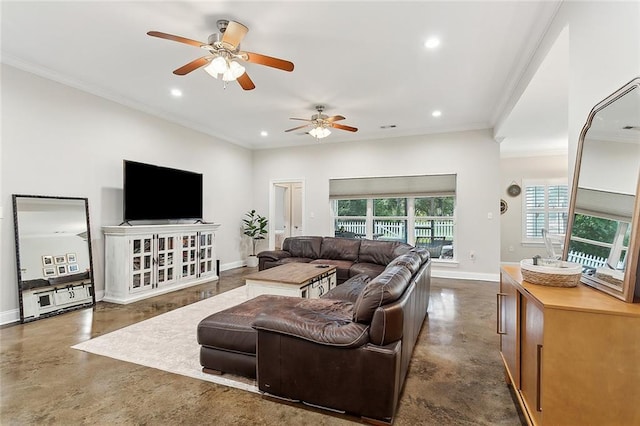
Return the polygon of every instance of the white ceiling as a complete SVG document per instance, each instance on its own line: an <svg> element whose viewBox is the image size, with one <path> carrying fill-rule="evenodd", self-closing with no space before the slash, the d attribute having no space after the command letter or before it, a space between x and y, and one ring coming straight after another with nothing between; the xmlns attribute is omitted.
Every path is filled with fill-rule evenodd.
<svg viewBox="0 0 640 426"><path fill-rule="evenodd" d="M326 104L325 114L346 116L341 123L359 128L357 133L336 130L322 143L343 142L493 127L558 7L558 1L339 1L194 1L174 2L152 1L76 1L60 2L2 1L2 62L24 69L201 131L239 145L254 149L318 143L303 132L283 132L302 123L289 117L311 118L315 104ZM245 92L234 82L224 89L221 82L200 69L181 77L171 71L205 54L202 50L188 45L145 35L151 29L205 42L209 34L217 32L217 19L237 20L249 28L241 49L292 61L296 68L290 73L254 64L244 64L257 89ZM442 45L432 51L425 48L424 41L431 36L439 36ZM169 95L174 87L184 92L180 99ZM442 110L441 118L431 117L432 110ZM260 131L268 131L268 137L260 137ZM396 128L380 129L388 124Z"/></svg>

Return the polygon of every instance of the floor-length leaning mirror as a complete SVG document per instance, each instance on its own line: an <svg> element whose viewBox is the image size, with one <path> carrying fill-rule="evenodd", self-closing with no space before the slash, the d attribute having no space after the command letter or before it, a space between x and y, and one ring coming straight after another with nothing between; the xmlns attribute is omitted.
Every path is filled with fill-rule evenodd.
<svg viewBox="0 0 640 426"><path fill-rule="evenodd" d="M18 286L21 322L27 322L78 309L95 306L94 285L92 271L92 257L88 205L87 198L57 197L13 194L13 203Z"/></svg>

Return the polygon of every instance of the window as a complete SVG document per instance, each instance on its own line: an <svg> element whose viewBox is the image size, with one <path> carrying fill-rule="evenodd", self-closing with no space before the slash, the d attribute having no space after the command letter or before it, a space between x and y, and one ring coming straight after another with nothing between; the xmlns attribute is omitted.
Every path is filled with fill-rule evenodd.
<svg viewBox="0 0 640 426"><path fill-rule="evenodd" d="M455 195L446 196L386 198L346 199L337 199L333 201L335 237L348 238L364 238L389 241L399 241L426 248L430 251L433 258L448 259L453 259L454 235L454 217Z"/></svg>
<svg viewBox="0 0 640 426"><path fill-rule="evenodd" d="M580 263L584 266L595 267L608 267L612 269L624 270L627 256L631 227L629 223L613 219L575 213L568 255L568 261Z"/></svg>
<svg viewBox="0 0 640 426"><path fill-rule="evenodd" d="M407 242L407 198L380 198L378 199L373 199L373 226L372 235L374 239L380 239L390 241L398 241Z"/></svg>
<svg viewBox="0 0 640 426"><path fill-rule="evenodd" d="M360 238L405 242L414 245L428 248L433 258L454 259L454 216L456 185L456 174L442 174L436 175L397 176L329 179L329 193L333 215L334 232L337 237Z"/></svg>
<svg viewBox="0 0 640 426"><path fill-rule="evenodd" d="M361 238L366 236L367 208L367 200L363 199L347 200L335 200L334 205L334 228L336 237L355 238Z"/></svg>
<svg viewBox="0 0 640 426"><path fill-rule="evenodd" d="M440 197L430 197L416 198L414 202L415 219L414 219L415 245L428 248L433 258L453 258L454 222L454 215L455 197L451 196L442 196Z"/></svg>
<svg viewBox="0 0 640 426"><path fill-rule="evenodd" d="M548 181L536 182L533 181L524 183L523 210L523 237L524 241L535 242L542 242L542 229L546 229L550 234L563 235L566 233L566 227L569 201L568 196L568 186L563 183Z"/></svg>

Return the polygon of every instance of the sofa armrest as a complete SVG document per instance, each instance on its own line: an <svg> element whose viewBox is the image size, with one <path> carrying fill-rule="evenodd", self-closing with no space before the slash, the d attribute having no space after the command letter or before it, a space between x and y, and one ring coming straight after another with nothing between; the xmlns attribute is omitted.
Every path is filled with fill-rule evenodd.
<svg viewBox="0 0 640 426"><path fill-rule="evenodd" d="M266 258L273 261L277 261L281 259L291 257L291 253L287 251L281 250L270 250L266 251L263 251L259 253L258 253L257 257L260 258Z"/></svg>
<svg viewBox="0 0 640 426"><path fill-rule="evenodd" d="M369 342L368 325L360 324L352 321L352 310L353 306L350 302L328 299L302 299L300 303L290 309L283 311L267 311L258 315L251 326L259 332L264 331L281 334L309 341L317 344L345 348L353 348L362 346Z"/></svg>

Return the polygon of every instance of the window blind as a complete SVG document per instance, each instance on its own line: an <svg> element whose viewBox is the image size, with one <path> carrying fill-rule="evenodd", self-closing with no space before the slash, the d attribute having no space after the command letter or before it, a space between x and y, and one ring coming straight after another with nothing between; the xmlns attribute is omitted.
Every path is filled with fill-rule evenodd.
<svg viewBox="0 0 640 426"><path fill-rule="evenodd" d="M331 199L339 199L363 197L368 198L376 197L381 198L401 195L406 196L431 195L454 195L456 190L456 174L444 174L439 175L400 176L386 177L351 178L337 179L330 179L329 186L329 195Z"/></svg>

